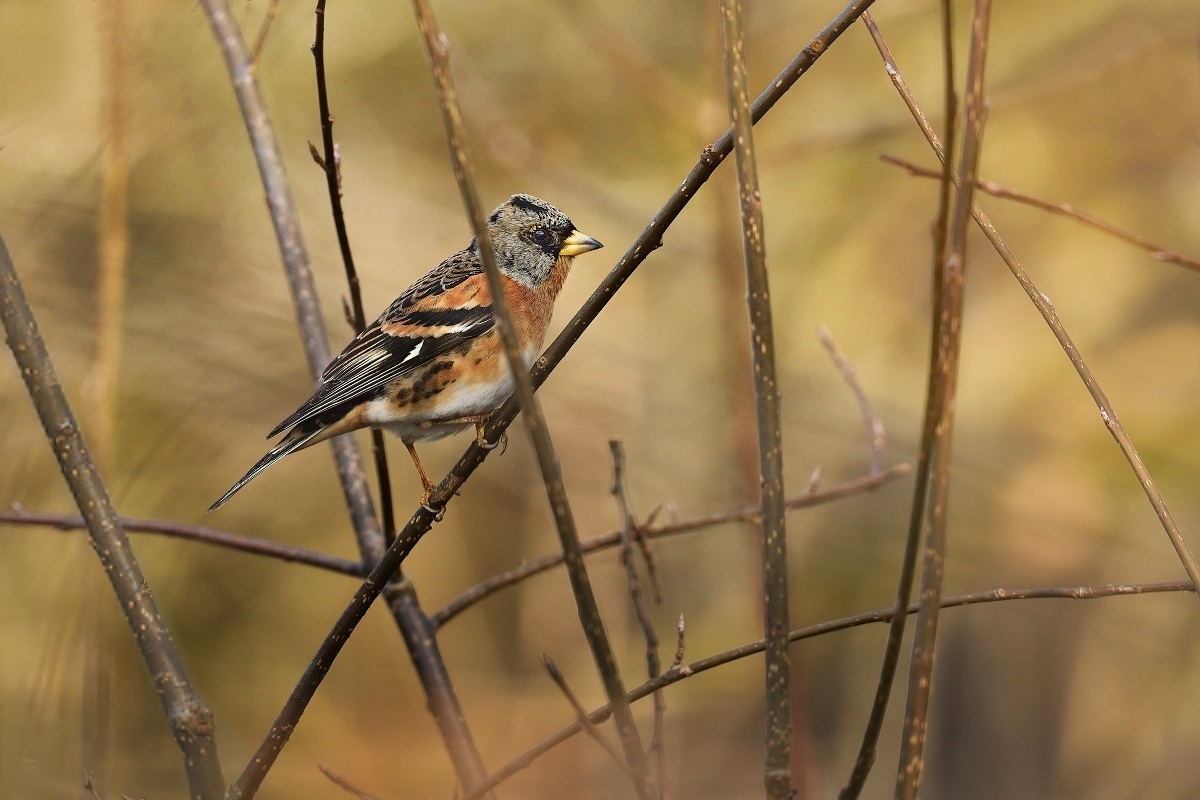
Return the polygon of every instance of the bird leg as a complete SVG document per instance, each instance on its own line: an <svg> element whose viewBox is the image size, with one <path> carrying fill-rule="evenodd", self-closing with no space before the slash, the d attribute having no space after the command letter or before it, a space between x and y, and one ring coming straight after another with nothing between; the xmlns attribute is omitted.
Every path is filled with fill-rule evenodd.
<svg viewBox="0 0 1200 800"><path fill-rule="evenodd" d="M404 444L417 470L423 486L423 494L419 503L427 508L434 485L428 478L416 452L413 444L405 441Z"/></svg>

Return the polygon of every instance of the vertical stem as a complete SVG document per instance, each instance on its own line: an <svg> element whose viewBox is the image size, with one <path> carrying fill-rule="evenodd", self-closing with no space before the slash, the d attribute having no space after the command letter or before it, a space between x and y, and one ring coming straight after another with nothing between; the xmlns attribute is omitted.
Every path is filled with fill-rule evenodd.
<svg viewBox="0 0 1200 800"><path fill-rule="evenodd" d="M224 790L210 711L200 702L187 679L184 667L96 468L61 387L4 242L0 238L0 311L8 342L65 479L86 522L90 540L113 587L151 677L168 722L182 751L192 799L197 800L219 800Z"/></svg>
<svg viewBox="0 0 1200 800"><path fill-rule="evenodd" d="M746 265L756 401L763 536L763 578L765 606L766 672L766 753L764 781L768 800L786 800L791 794L790 756L791 742L791 710L790 665L787 636L789 628L788 585L779 388L776 375L769 286L763 237L763 218L756 166L744 54L744 42L740 0L721 0L724 59L740 199L744 257Z"/></svg>
<svg viewBox="0 0 1200 800"><path fill-rule="evenodd" d="M515 391L535 451L562 546L583 629L614 712L614 718L638 796L644 800L653 797L653 787L640 738L630 710L616 660L592 590L559 464L545 420L534 394L530 378L524 367L519 343L512 325L500 271L497 265L474 182L473 168L449 63L448 41L439 28L426 0L412 0L439 95L452 163L467 214L472 226L487 275L496 323L514 381Z"/></svg>
<svg viewBox="0 0 1200 800"><path fill-rule="evenodd" d="M946 545L946 520L949 489L956 386L960 356L967 230L970 219L981 148L985 111L983 91L991 0L976 0L975 5L967 84L964 141L959 170L965 177L955 192L944 249L945 257L937 342L936 372L938 377L937 417L934 428L927 529L918 611L910 668L907 704L903 727L895 796L899 800L916 800L920 787L933 674ZM945 161L943 183L954 185L949 159Z"/></svg>

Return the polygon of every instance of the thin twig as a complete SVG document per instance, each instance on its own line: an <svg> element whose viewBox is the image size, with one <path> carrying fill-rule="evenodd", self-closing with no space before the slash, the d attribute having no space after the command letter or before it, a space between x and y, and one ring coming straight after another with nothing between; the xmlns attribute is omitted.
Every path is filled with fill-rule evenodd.
<svg viewBox="0 0 1200 800"><path fill-rule="evenodd" d="M287 562L299 563L333 572L361 578L365 573L361 561L355 561L268 540L243 536L200 526L164 520L119 517L119 522L127 532L155 533L178 539L189 540L268 557ZM75 515L15 510L0 511L0 524L52 527L62 531L86 528L86 523L82 517Z"/></svg>
<svg viewBox="0 0 1200 800"><path fill-rule="evenodd" d="M294 688L270 732L231 790L235 797L247 797L256 791L346 642L396 569L444 512L446 505L491 451L473 442L431 494L428 505L419 507L376 564L333 625ZM706 148L692 170L621 259L532 368L530 376L535 389L543 383L630 276L661 242L662 236L732 149L732 134L728 129L717 142ZM767 87L752 106L752 117L758 122L875 0L854 0L828 23ZM230 28L227 9L221 0L202 0L225 50L236 53L236 28ZM512 396L488 419L483 438L496 442L518 412L518 400ZM266 122L256 90L254 100L243 101L253 129ZM238 60L234 59L236 81L246 81Z"/></svg>
<svg viewBox="0 0 1200 800"><path fill-rule="evenodd" d="M621 539L620 561L626 573L628 591L646 643L646 658L648 678L653 678L662 670L658 651L659 641L651 619L633 551L635 538L643 544L643 553L648 564L654 564L647 538L641 535L629 495L625 474L625 454L623 444L620 439L611 439L609 443L613 466L612 494L616 500L621 521L620 535ZM655 754L659 800L669 800L670 795L665 746L665 697L659 692L654 695L652 730L647 752ZM655 599L660 605L663 601L661 594Z"/></svg>
<svg viewBox="0 0 1200 800"><path fill-rule="evenodd" d="M1061 346L1099 410L1102 421L1126 458L1172 544L1187 574L1200 595L1200 569L1161 493L1129 437L1115 410L1063 325L1048 297L1037 288L1011 250L999 235L988 216L976 201L972 207L972 217L1033 303ZM892 82L939 159L943 158L943 147L898 69L882 36L875 32L876 43L885 59Z"/></svg>
<svg viewBox="0 0 1200 800"><path fill-rule="evenodd" d="M614 719L637 794L641 800L651 800L653 789L638 731L624 698L625 692L618 665L606 632L588 577L560 466L547 425L525 367L520 344L510 316L502 275L498 267L475 184L473 167L449 62L449 40L441 33L427 0L412 0L425 45L426 53L437 89L454 173L486 272L496 325L507 359L515 391L537 459L560 539L582 626L607 695L614 706Z"/></svg>
<svg viewBox="0 0 1200 800"><path fill-rule="evenodd" d="M875 414L868 398L858 380L854 366L838 347L829 330L821 324L817 329L817 338L824 347L847 385L854 395L859 406L861 415L868 434L871 474L876 474L882 471L882 461L883 451L886 441L886 432L883 422Z"/></svg>
<svg viewBox="0 0 1200 800"><path fill-rule="evenodd" d="M318 764L318 769L335 785L362 800L378 800L375 796L368 793L360 789L335 772L324 765Z"/></svg>
<svg viewBox="0 0 1200 800"><path fill-rule="evenodd" d="M563 563L563 553L557 552L528 561L510 570L493 576L464 591L439 610L431 614L430 618L436 626L440 627L497 591L512 586L533 575L539 574ZM718 512L686 518L674 518L667 522L643 525L640 534L650 540L674 536L735 522L755 524L761 522L761 508L757 505L746 505ZM813 507L871 490L911 472L911 464L902 464L875 475L869 475L848 481L823 492L812 494L808 492L788 500L786 506L789 512L803 508ZM621 542L621 531L614 531L583 542L581 548L585 554L619 546Z"/></svg>
<svg viewBox="0 0 1200 800"><path fill-rule="evenodd" d="M936 362L938 377L937 417L935 421L927 524L919 602L920 609L915 626L910 664L907 704L903 723L896 784L896 800L917 800L924 763L924 750L935 661L937 630L945 562L947 511L949 493L956 390L960 358L967 237L975 178L977 174L986 111L983 90L991 6L989 0L975 0L965 102L966 117L959 171L967 179L957 184L945 247L945 263L941 271L943 285ZM949 160L944 169L949 180Z"/></svg>
<svg viewBox="0 0 1200 800"><path fill-rule="evenodd" d="M1200 261L1193 259L1135 233L1127 231L1080 210L1069 204L1052 202L1005 187L993 181L978 179L975 183L976 188L996 197L1007 199L1076 221L1086 226L1094 228L1146 251L1156 260L1174 264L1193 270L1200 270ZM893 155L883 154L881 160L899 167L916 177L939 177L942 171L929 169Z"/></svg>
<svg viewBox="0 0 1200 800"><path fill-rule="evenodd" d="M616 749L590 721L586 710L571 689L560 669L550 656L543 652L542 657L543 665L549 676L565 697L576 715L576 719L586 734L599 744L602 748L624 773L630 774L629 768L620 754Z"/></svg>
<svg viewBox="0 0 1200 800"><path fill-rule="evenodd" d="M325 28L325 0L318 0L315 10L316 28L312 51L314 58L323 149L323 157L318 155L310 142L310 150L326 176L333 220L346 275L353 315L353 328L356 335L364 330L366 323L360 283L353 257L342 202L343 195L340 150L334 142L332 129L334 121L329 104L324 56ZM385 542L390 543L395 537L396 526L395 513L386 448L382 431L372 428L371 433L373 459L375 463L380 499L382 529Z"/></svg>
<svg viewBox="0 0 1200 800"><path fill-rule="evenodd" d="M762 550L766 652L766 714L764 784L768 800L787 800L791 795L791 747L792 729L790 661L786 638L789 626L788 577L783 475L780 394L776 373L769 283L765 256L762 203L757 172L744 51L741 0L721 0L722 41L729 108L733 131L748 291L747 300L750 323L758 441L760 496L762 512Z"/></svg>
<svg viewBox="0 0 1200 800"><path fill-rule="evenodd" d="M672 663L672 669L678 668L682 663L685 653L685 618L683 613L680 613L676 626L677 634L677 644L675 654Z"/></svg>
<svg viewBox="0 0 1200 800"><path fill-rule="evenodd" d="M263 20L261 24L252 47L250 57L252 62L258 62L260 56L268 34L272 24L277 14L281 0L270 0Z"/></svg>
<svg viewBox="0 0 1200 800"><path fill-rule="evenodd" d="M986 603L1036 599L1061 599L1086 600L1120 596L1193 591L1189 581L1175 581L1149 584L1112 584L1100 586L1035 588L1029 589L1000 589L942 598L941 608L951 608ZM659 690L700 673L764 651L766 641L761 639L670 670L630 691L627 696L630 703L643 699ZM535 760L581 731L579 722L572 722L520 754L487 779L486 788L493 788L532 764ZM829 621L791 631L788 636L790 643L870 624L891 622L897 611L889 607ZM590 712L588 717L592 724L602 723L611 713L606 704ZM919 606L915 602L904 609L905 614L915 614ZM468 794L462 800L475 800L479 795Z"/></svg>
<svg viewBox="0 0 1200 800"><path fill-rule="evenodd" d="M407 645L438 727L460 780L470 785L485 772L435 641L429 640L430 622L419 607L411 581L401 580L388 584L399 563L399 558L385 569L378 566L388 547L373 505L359 454L352 437L334 437L330 443L365 569L372 566L369 579L383 580L367 592L373 600L387 584L389 607ZM227 0L202 0L201 4L223 54L254 151L290 287L310 371L315 382L330 359L330 348L309 259L301 236L297 214L279 150L240 30L230 14ZM308 701L291 698L285 705L271 731L229 792L234 797L253 797ZM311 664L305 675L324 675L328 664ZM336 147L331 161L336 172L338 161ZM314 692L321 680L308 682Z"/></svg>
<svg viewBox="0 0 1200 800"><path fill-rule="evenodd" d="M58 379L4 241L0 237L0 311L9 344L64 477L87 524L90 540L112 585L153 682L166 717L182 753L191 798L219 800L224 790L210 710L202 704L189 683L181 660L105 488L94 465Z"/></svg>

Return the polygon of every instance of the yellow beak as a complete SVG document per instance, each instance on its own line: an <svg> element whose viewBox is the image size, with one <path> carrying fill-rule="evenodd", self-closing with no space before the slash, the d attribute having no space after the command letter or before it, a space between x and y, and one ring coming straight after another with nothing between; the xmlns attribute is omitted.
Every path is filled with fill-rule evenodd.
<svg viewBox="0 0 1200 800"><path fill-rule="evenodd" d="M603 245L598 241L576 230L574 230L563 242L559 252L559 257L573 257L589 251L601 248Z"/></svg>

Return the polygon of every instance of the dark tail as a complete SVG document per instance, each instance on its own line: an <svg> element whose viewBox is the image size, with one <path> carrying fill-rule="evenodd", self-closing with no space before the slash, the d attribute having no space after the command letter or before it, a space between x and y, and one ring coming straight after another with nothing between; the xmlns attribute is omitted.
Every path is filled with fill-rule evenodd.
<svg viewBox="0 0 1200 800"><path fill-rule="evenodd" d="M254 478L271 465L288 454L312 444L326 430L319 426L311 430L293 429L221 497L208 509L210 512L220 508L235 494Z"/></svg>

